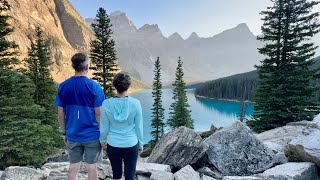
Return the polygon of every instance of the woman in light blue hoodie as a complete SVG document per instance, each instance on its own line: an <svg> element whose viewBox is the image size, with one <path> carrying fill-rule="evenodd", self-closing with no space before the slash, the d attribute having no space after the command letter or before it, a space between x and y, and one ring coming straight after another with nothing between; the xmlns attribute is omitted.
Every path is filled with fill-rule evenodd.
<svg viewBox="0 0 320 180"><path fill-rule="evenodd" d="M104 101L102 107L100 121L100 142L104 148L107 148L108 156L110 160L113 172L113 179L122 179L122 162L124 162L124 168L125 180L135 180L135 172L138 155L143 151L143 126L142 111L140 101L127 95L127 91L131 84L131 79L129 75L121 72L114 77L113 84L117 91L117 95Z"/></svg>

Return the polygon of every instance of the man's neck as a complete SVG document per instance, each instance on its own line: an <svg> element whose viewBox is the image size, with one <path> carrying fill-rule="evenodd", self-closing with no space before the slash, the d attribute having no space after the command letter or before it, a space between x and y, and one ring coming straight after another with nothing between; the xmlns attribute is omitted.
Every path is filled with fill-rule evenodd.
<svg viewBox="0 0 320 180"><path fill-rule="evenodd" d="M81 72L75 72L75 75L73 76L86 76L87 74L87 72L85 71Z"/></svg>
<svg viewBox="0 0 320 180"><path fill-rule="evenodd" d="M117 92L116 96L121 98L122 97L127 97L128 95L127 91L121 93Z"/></svg>

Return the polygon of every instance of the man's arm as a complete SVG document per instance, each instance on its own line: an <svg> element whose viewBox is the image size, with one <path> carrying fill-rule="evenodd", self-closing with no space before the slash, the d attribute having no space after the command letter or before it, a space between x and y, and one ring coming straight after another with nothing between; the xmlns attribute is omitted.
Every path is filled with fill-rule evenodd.
<svg viewBox="0 0 320 180"><path fill-rule="evenodd" d="M65 121L65 113L63 107L58 107L58 119L60 126L61 129L64 134L66 132Z"/></svg>
<svg viewBox="0 0 320 180"><path fill-rule="evenodd" d="M100 126L100 117L101 107L97 107L93 110L95 110L95 116L96 120Z"/></svg>

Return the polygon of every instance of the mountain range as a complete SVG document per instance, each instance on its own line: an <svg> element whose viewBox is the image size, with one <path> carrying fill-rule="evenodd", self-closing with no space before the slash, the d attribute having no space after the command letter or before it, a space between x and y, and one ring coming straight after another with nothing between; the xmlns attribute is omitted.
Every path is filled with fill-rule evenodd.
<svg viewBox="0 0 320 180"><path fill-rule="evenodd" d="M185 80L188 82L195 82L215 79L252 70L262 57L256 50L264 44L256 40L256 36L252 33L246 24L240 24L233 28L224 31L214 36L206 38L199 37L194 31L187 39L183 39L177 32L168 37L164 37L158 25L154 24L146 24L139 28L135 26L126 13L120 12L114 12L109 16L113 25L113 37L116 42L118 61L121 69L127 71L136 79L146 83L151 84L153 77L153 67L155 59L159 56L162 66L162 79L165 85L171 84L174 79L175 71L179 55L184 62L183 66L185 74ZM42 29L51 53L51 70L53 78L56 82L60 82L73 74L73 71L70 64L70 57L76 52L81 51L89 53L90 49L90 41L95 37L88 25L95 21L91 19L84 20L73 7L68 0L7 0L11 6L11 10L9 13L12 17L9 22L16 30L7 38L16 41L20 49L20 54L19 59L24 59L27 55L28 49L32 40L35 38L35 29L37 25ZM142 82L138 86L145 86Z"/></svg>

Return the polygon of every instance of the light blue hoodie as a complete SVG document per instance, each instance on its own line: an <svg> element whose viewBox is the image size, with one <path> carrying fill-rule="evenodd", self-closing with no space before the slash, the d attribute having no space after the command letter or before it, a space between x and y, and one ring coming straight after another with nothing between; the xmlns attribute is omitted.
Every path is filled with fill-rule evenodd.
<svg viewBox="0 0 320 180"><path fill-rule="evenodd" d="M112 146L115 147L123 148L135 146L137 144L139 144L139 149L143 150L143 122L141 105L140 101L136 99L129 96L129 97L118 98L118 97L109 98L103 102L102 107L100 119L100 140L101 144L107 143Z"/></svg>

